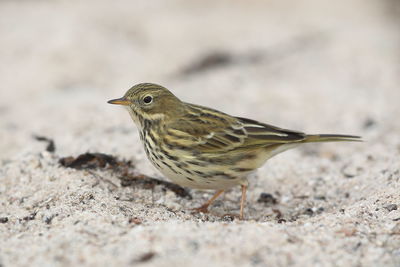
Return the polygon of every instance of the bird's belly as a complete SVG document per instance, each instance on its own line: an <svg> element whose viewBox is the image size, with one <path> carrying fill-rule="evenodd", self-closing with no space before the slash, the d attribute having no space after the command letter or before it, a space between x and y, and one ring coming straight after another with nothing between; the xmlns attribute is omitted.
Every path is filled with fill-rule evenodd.
<svg viewBox="0 0 400 267"><path fill-rule="evenodd" d="M162 163L158 164L159 166L153 164L162 174L173 182L181 186L198 189L211 189L215 190L228 189L237 185L241 183L241 178L234 177L230 177L221 173L222 174L213 175L212 167L208 169L206 168L202 169L202 171L196 170L189 166L181 168L179 168L172 162L170 162L165 165Z"/></svg>
<svg viewBox="0 0 400 267"><path fill-rule="evenodd" d="M190 160L191 156L189 155L180 154L178 158L174 156L174 160L169 159L168 156L162 155L158 155L155 153L148 153L148 157L154 166L167 178L173 182L181 186L198 189L211 189L216 190L227 189L243 183L243 181L247 175L240 173L241 174L230 171L228 166L223 167L205 162Z"/></svg>
<svg viewBox="0 0 400 267"><path fill-rule="evenodd" d="M140 137L145 140L144 147L148 158L157 169L166 177L176 184L187 187L199 189L210 189L217 190L228 189L237 185L246 183L246 176L259 166L249 166L245 163L248 156L240 157L227 154L222 154L215 156L204 154L199 154L189 150L175 149L171 149L165 146L160 146L151 140L146 140L145 135Z"/></svg>

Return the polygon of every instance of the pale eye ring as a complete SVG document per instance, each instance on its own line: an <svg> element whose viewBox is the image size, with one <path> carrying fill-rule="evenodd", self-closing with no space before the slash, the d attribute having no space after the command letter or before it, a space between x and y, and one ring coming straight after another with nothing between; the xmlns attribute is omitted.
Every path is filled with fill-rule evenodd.
<svg viewBox="0 0 400 267"><path fill-rule="evenodd" d="M143 98L143 102L146 104L151 104L153 100L153 97L150 95L148 95Z"/></svg>

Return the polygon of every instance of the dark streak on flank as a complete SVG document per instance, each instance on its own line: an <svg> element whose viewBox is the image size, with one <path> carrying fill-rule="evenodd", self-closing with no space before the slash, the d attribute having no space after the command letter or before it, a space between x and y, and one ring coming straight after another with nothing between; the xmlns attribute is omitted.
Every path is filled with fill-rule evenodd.
<svg viewBox="0 0 400 267"><path fill-rule="evenodd" d="M195 170L194 172L199 175L203 177L208 176L203 172Z"/></svg>
<svg viewBox="0 0 400 267"><path fill-rule="evenodd" d="M207 165L203 162L197 161L187 161L185 162L191 165L194 165L202 167L204 167Z"/></svg>
<svg viewBox="0 0 400 267"><path fill-rule="evenodd" d="M188 169L184 169L185 172L189 174L193 175L193 172Z"/></svg>
<svg viewBox="0 0 400 267"><path fill-rule="evenodd" d="M219 171L216 171L208 173L208 175L213 176L225 176L226 174L226 173Z"/></svg>
<svg viewBox="0 0 400 267"><path fill-rule="evenodd" d="M176 166L181 169L185 169L185 168L189 167L189 165L183 162L179 162L175 164L177 165Z"/></svg>
<svg viewBox="0 0 400 267"><path fill-rule="evenodd" d="M177 150L190 151L193 149L190 147L186 147L179 144L175 142L168 142L167 139L164 139L166 147L171 150Z"/></svg>
<svg viewBox="0 0 400 267"><path fill-rule="evenodd" d="M249 168L232 168L233 171L238 172L249 172L254 170L250 168Z"/></svg>
<svg viewBox="0 0 400 267"><path fill-rule="evenodd" d="M174 156L173 156L168 152L167 151L162 149L161 152L162 150L162 152L165 156L166 157L170 160L173 161L178 161L179 159L178 157Z"/></svg>
<svg viewBox="0 0 400 267"><path fill-rule="evenodd" d="M154 144L158 144L158 142L154 136L152 132L153 131L148 131L148 135L153 142Z"/></svg>

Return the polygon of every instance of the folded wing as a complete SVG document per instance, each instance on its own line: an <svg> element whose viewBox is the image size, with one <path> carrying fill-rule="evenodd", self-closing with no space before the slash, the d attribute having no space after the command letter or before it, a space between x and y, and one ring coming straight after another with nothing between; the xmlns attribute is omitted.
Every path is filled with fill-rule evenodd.
<svg viewBox="0 0 400 267"><path fill-rule="evenodd" d="M284 129L245 118L233 117L215 110L195 105L189 105L188 112L178 122L174 119L174 123L167 125L165 138L165 142L176 146L182 149L191 149L196 150L202 153L220 153L226 151L245 149L249 149L253 147L267 146L281 144L296 142L301 142L306 138L304 133Z"/></svg>

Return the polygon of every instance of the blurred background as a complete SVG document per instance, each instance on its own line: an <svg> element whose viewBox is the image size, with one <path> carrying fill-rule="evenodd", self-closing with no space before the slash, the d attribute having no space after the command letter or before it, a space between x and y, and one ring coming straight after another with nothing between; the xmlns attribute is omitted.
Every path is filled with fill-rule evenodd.
<svg viewBox="0 0 400 267"><path fill-rule="evenodd" d="M164 85L183 100L213 107L235 115L253 118L283 127L311 132L340 132L368 136L367 128L378 124L382 127L370 138L395 129L393 118L400 116L398 105L400 97L400 0L362 0L330 1L313 0L291 1L274 0L226 1L135 1L125 0L109 1L33 0L17 1L0 1L0 128L0 159L15 157L19 152L32 146L32 134L44 135L56 139L60 154L75 153L87 150L118 151L128 157L132 156L133 136L125 132L136 132L125 111L106 104L106 100L122 96L129 87L140 82L152 82ZM113 145L109 140L119 140Z"/></svg>

